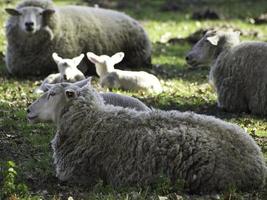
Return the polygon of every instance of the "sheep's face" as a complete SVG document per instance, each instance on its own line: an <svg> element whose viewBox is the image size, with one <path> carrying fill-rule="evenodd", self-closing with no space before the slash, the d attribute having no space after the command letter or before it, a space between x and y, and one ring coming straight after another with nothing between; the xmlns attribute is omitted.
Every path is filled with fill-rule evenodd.
<svg viewBox="0 0 267 200"><path fill-rule="evenodd" d="M55 121L57 111L60 106L61 105L65 103L64 92L64 87L54 86L45 93L38 99L31 104L27 109L28 115L27 115L29 122L33 123L42 122L51 122Z"/></svg>
<svg viewBox="0 0 267 200"><path fill-rule="evenodd" d="M51 9L44 9L37 7L25 7L17 9L13 9L7 8L6 11L7 13L13 16L18 17L19 26L21 30L29 34L33 34L41 29L43 25L44 19L47 15L50 15L54 13L55 11Z"/></svg>
<svg viewBox="0 0 267 200"><path fill-rule="evenodd" d="M186 56L186 62L193 67L209 66L214 59L216 50L218 47L219 37L216 33L215 31L208 31L204 36L204 37L199 40L192 48L192 49Z"/></svg>
<svg viewBox="0 0 267 200"><path fill-rule="evenodd" d="M90 84L91 79L89 78L84 80L74 83L75 84L69 83L45 84L45 87L49 90L45 93L35 101L28 107L27 112L28 113L27 117L30 123L45 122L56 122L57 118L64 107L71 101L79 96L81 90L85 87Z"/></svg>
<svg viewBox="0 0 267 200"><path fill-rule="evenodd" d="M95 63L97 73L98 71L99 73L97 74L101 74L103 73L99 71L103 71L107 70L105 71L110 72L114 70L114 65L116 65L112 62L111 57L110 57L106 55L101 55L101 57L100 55L97 63Z"/></svg>
<svg viewBox="0 0 267 200"><path fill-rule="evenodd" d="M110 56L105 55L101 55L99 56L91 52L88 52L87 54L87 58L93 63L94 63L96 67L96 71L97 73L100 77L106 74L107 73L112 72L114 69L114 65L121 62L124 57L124 53L123 52L119 52L110 57Z"/></svg>
<svg viewBox="0 0 267 200"><path fill-rule="evenodd" d="M84 56L84 54L82 54L79 56L75 57L71 59L63 58L59 57L58 54L54 53L53 52L52 56L54 60L57 64L60 75L62 80L67 82L71 82L75 81L75 77L80 74L82 74L82 73L77 67L80 63L82 60Z"/></svg>
<svg viewBox="0 0 267 200"><path fill-rule="evenodd" d="M212 31L208 31L193 47L191 51L187 54L186 59L187 63L193 67L209 66L217 58L220 53L226 49L228 49L240 43L240 32L231 30L226 31L220 30L217 31L213 30Z"/></svg>

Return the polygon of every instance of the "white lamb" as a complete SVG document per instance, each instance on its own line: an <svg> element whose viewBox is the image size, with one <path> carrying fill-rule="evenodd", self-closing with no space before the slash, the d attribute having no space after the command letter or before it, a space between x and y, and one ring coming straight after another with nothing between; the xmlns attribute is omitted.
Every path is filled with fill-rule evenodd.
<svg viewBox="0 0 267 200"><path fill-rule="evenodd" d="M162 88L159 81L157 77L144 71L125 71L114 68L114 65L121 62L125 54L122 52L117 53L112 56L103 55L99 56L91 52L87 52L87 56L90 61L95 64L96 71L100 78L100 85L109 89L114 88L119 88L125 90L147 90L153 92L160 93L162 92Z"/></svg>
<svg viewBox="0 0 267 200"><path fill-rule="evenodd" d="M71 59L65 58L61 58L57 53L53 53L52 55L53 59L57 65L59 73L53 74L51 74L47 77L45 79L42 83L40 87L36 88L35 93L42 93L46 91L47 90L45 86L43 86L47 83L52 83L67 82L74 82L85 79L85 77L84 75L77 67L82 60L84 56L84 54L82 54L77 57L75 57Z"/></svg>

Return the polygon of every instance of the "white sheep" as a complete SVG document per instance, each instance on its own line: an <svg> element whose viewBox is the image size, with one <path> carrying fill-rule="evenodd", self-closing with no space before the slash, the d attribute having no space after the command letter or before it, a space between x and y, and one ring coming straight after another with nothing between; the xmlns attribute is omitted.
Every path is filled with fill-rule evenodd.
<svg viewBox="0 0 267 200"><path fill-rule="evenodd" d="M24 0L19 3L15 9L7 7L6 11L10 16L6 23L7 50L6 55L6 66L9 73L19 76L32 75L46 75L56 70L56 66L51 57L52 52L56 52L63 57L73 57L81 53L85 53L88 51L93 51L102 54L112 54L119 51L128 52L124 64L129 67L144 66L151 65L151 45L146 33L142 26L137 21L123 13L111 10L99 8L93 8L85 6L68 6L56 7L51 0ZM80 66L80 70L86 74L95 74L93 66L90 62L83 61Z"/></svg>
<svg viewBox="0 0 267 200"><path fill-rule="evenodd" d="M46 91L46 89L45 84L50 83L50 84L54 83L65 82L73 82L71 83L85 79L85 77L84 75L77 67L80 63L82 60L84 56L84 54L82 54L78 56L71 59L59 57L57 53L53 53L52 56L53 59L57 65L59 73L54 74L50 74L49 76L45 78L41 85L37 88L36 88L34 92L37 93L42 93Z"/></svg>
<svg viewBox="0 0 267 200"><path fill-rule="evenodd" d="M114 67L115 64L119 63L123 60L124 54L123 52L116 53L112 56L103 55L99 56L89 51L86 55L91 62L95 64L96 71L100 78L100 85L109 89L114 88L119 88L125 90L147 90L153 92L160 93L162 92L162 88L159 81L157 77L144 71L128 71L116 69Z"/></svg>
<svg viewBox="0 0 267 200"><path fill-rule="evenodd" d="M140 112L104 104L102 97L93 89L89 83L84 86L68 83L62 84L48 85L49 91L30 105L28 109L28 120L33 123L38 122L55 122L57 129L57 133L52 141L53 155L57 176L60 180L89 185L94 184L100 179L114 187L131 186L146 186L157 183L162 177L167 178L174 184L182 180L185 184L185 190L191 193L204 194L217 193L229 190L229 188L247 192L261 189L265 181L267 169L262 152L251 136L238 126L209 116L196 114L191 112L167 111L153 110L149 112Z"/></svg>
<svg viewBox="0 0 267 200"><path fill-rule="evenodd" d="M218 98L218 106L226 111L235 112L249 112L260 115L267 115L267 78L267 43L263 42L244 42L240 43L239 38L239 33L231 31L226 32L224 31L209 31L204 36L192 49L188 54L188 64L199 65L205 62L207 65L211 65L210 74L210 82L214 85Z"/></svg>

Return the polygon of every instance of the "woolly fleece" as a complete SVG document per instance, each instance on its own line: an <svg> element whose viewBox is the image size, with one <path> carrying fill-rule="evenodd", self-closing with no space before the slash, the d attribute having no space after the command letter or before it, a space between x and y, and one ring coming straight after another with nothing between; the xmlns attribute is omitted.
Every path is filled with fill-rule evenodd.
<svg viewBox="0 0 267 200"><path fill-rule="evenodd" d="M149 66L151 58L151 45L146 33L138 22L125 14L115 11L104 9L79 6L73 6L55 7L51 0L27 0L18 4L17 8L27 7L31 6L36 7L55 9L57 11L49 18L45 18L41 29L30 37L18 28L18 16L13 16L9 18L6 24L6 35L8 43L7 47L6 62L7 69L11 74L20 76L31 75L47 75L56 70L56 66L51 57L52 52L57 52L64 57L73 57L81 53L85 53L89 51L93 51L99 54L113 55L115 52L124 51L126 55L125 61L120 64L128 67ZM95 74L95 70L92 64L84 59L80 66L81 71L86 74Z"/></svg>
<svg viewBox="0 0 267 200"><path fill-rule="evenodd" d="M167 111L156 110L149 112L141 112L105 105L101 96L88 86L79 91L80 96L66 104L56 119L57 132L52 142L54 162L57 176L60 180L68 181L90 185L101 179L115 187L126 186L144 186L154 184L162 176L169 178L173 183L178 180L184 180L188 192L199 194L221 192L233 187L246 192L260 189L264 183L266 175L266 169L263 155L255 142L244 130L237 126L209 116L196 114L191 112Z"/></svg>

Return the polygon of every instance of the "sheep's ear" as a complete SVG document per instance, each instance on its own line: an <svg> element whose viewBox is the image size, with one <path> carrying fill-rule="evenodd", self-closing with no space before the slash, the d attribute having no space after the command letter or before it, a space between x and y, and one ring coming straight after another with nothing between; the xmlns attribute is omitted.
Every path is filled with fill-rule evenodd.
<svg viewBox="0 0 267 200"><path fill-rule="evenodd" d="M45 15L49 15L47 16L54 14L56 11L53 9L46 9L44 10L43 10L42 14Z"/></svg>
<svg viewBox="0 0 267 200"><path fill-rule="evenodd" d="M114 64L116 64L120 62L121 62L124 57L124 53L123 52L119 52L115 54L111 57L111 58Z"/></svg>
<svg viewBox="0 0 267 200"><path fill-rule="evenodd" d="M91 83L92 77L87 77L89 78L79 81L75 82L74 85L81 88L86 85L91 85Z"/></svg>
<svg viewBox="0 0 267 200"><path fill-rule="evenodd" d="M10 8L6 8L5 10L9 15L13 16L17 16L21 15L21 12L19 10Z"/></svg>
<svg viewBox="0 0 267 200"><path fill-rule="evenodd" d="M100 63L102 63L102 61L100 57L101 56L98 56L95 54L91 52L89 52L86 54L88 59L93 63L95 64Z"/></svg>
<svg viewBox="0 0 267 200"><path fill-rule="evenodd" d="M77 97L79 93L79 92L72 89L68 89L66 90L65 91L65 95L68 99L72 99Z"/></svg>
<svg viewBox="0 0 267 200"><path fill-rule="evenodd" d="M58 54L54 52L52 55L52 56L54 60L57 64L62 61L62 58L58 56Z"/></svg>
<svg viewBox="0 0 267 200"><path fill-rule="evenodd" d="M84 54L81 54L81 55L72 59L76 67L77 66L78 66L84 57Z"/></svg>
<svg viewBox="0 0 267 200"><path fill-rule="evenodd" d="M85 84L79 89L82 90L87 88L91 88L91 83L92 77L90 77L84 80L86 80Z"/></svg>
<svg viewBox="0 0 267 200"><path fill-rule="evenodd" d="M53 84L45 83L44 85L45 91L46 91L50 90L53 86Z"/></svg>
<svg viewBox="0 0 267 200"><path fill-rule="evenodd" d="M212 45L217 46L219 41L219 36L217 35L213 35L215 36L211 36L207 37L207 39Z"/></svg>

